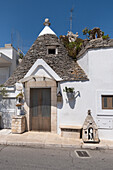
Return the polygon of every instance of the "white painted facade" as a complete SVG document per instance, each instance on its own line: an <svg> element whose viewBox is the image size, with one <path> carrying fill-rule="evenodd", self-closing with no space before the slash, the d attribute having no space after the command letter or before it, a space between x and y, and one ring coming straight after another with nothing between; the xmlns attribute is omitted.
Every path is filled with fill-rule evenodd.
<svg viewBox="0 0 113 170"><path fill-rule="evenodd" d="M57 75L54 72L42 59L38 59L32 67L28 72L25 77L26 78L32 75L41 77L45 77L54 79L59 82L58 91L60 90L62 94L62 102L58 102L57 105L57 127L59 135L61 133L60 128L60 126L66 125L73 126L82 126L87 115L87 111L90 109L93 117L98 126L99 130L99 135L100 139L109 139L113 140L113 110L103 110L102 107L102 101L101 96L104 95L113 95L113 82L112 78L113 66L112 68L113 63L112 59L113 49L111 48L107 48L109 49L102 49L90 50L82 57L78 60L79 65L82 67L87 74L89 79L88 81L72 81L64 82L60 79L56 79ZM75 95L74 99L69 100L66 93L62 90L66 88L64 87L74 87Z"/></svg>
<svg viewBox="0 0 113 170"><path fill-rule="evenodd" d="M99 130L99 135L100 139L108 139L113 140L113 110L102 109L102 95L113 95L113 75L112 77L113 71L113 48L102 48L100 49L92 49L90 50L83 56L78 60L79 65L83 68L87 75L89 79L89 81L87 85L86 86L85 91L87 91L87 93L85 97L83 94L84 98L84 102L86 102L89 104L84 107L90 110L91 108L92 114L98 126ZM81 112L82 108L81 106L79 109L79 112ZM82 83L82 88L84 88L84 83ZM78 89L81 91L81 96L82 94L82 89ZM83 105L84 106L83 102L81 102ZM86 114L87 112L83 113Z"/></svg>
<svg viewBox="0 0 113 170"><path fill-rule="evenodd" d="M17 61L19 57L17 52L16 49L15 49L10 45L12 44L5 44L5 47L0 48L0 84L6 83L5 82L12 74L15 69L16 69L17 65Z"/></svg>
<svg viewBox="0 0 113 170"><path fill-rule="evenodd" d="M19 57L17 50L14 48L13 48L11 44L5 44L5 47L0 48L0 84L4 84L12 74L16 68L18 63L17 61ZM0 98L0 115L2 118L1 117L0 127L3 128L11 128L11 122L12 116L16 114L16 105L15 107L16 99L16 93L14 88L7 88L8 92L8 96L3 98L1 101L1 95Z"/></svg>
<svg viewBox="0 0 113 170"><path fill-rule="evenodd" d="M60 89L62 96L62 102L58 102L57 105L57 133L59 134L61 133L60 126L66 125L67 126L78 126L82 127L88 111L90 109L93 117L99 129L99 138L102 139L106 139L113 140L113 110L103 110L102 107L102 101L101 96L104 95L113 95L113 80L112 76L113 70L113 59L112 61L113 53L113 48L109 48L105 49L95 49L90 50L83 56L78 60L79 65L83 68L87 75L89 79L90 80L84 81L69 81L65 82L49 67L47 63L41 59L38 59L31 68L25 76L21 81L23 82L27 80L30 76L39 77L45 77L53 79L59 82L58 85L58 92ZM62 90L66 88L64 87L70 87L74 88L75 95L73 99L69 100L66 93ZM16 95L20 92L16 91Z"/></svg>
<svg viewBox="0 0 113 170"><path fill-rule="evenodd" d="M11 127L12 116L16 115L16 97L19 92L19 91L16 90L16 92L14 87L8 87L6 88L7 92L8 92L6 97L1 98L1 94L0 97L0 115L1 119L0 124L0 128L5 128L10 129Z"/></svg>

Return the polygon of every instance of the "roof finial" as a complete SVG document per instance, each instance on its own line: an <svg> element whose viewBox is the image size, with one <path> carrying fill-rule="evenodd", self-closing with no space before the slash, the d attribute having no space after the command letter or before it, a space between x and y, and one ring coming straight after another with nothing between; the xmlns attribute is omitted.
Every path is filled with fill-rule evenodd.
<svg viewBox="0 0 113 170"><path fill-rule="evenodd" d="M46 18L44 24L46 26L50 26L52 24L50 23L48 18Z"/></svg>
<svg viewBox="0 0 113 170"><path fill-rule="evenodd" d="M91 110L88 110L88 115L91 115Z"/></svg>

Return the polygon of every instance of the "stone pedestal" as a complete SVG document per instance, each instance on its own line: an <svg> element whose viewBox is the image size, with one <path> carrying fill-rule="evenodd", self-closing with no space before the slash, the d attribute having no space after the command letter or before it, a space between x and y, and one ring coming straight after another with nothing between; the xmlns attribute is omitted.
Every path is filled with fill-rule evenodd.
<svg viewBox="0 0 113 170"><path fill-rule="evenodd" d="M14 116L12 119L12 133L15 133L20 134L24 132L25 130L25 116Z"/></svg>

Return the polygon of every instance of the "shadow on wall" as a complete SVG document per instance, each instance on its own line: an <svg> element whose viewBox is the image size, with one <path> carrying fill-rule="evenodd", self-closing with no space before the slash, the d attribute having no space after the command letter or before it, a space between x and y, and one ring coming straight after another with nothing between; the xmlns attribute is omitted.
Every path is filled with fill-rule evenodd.
<svg viewBox="0 0 113 170"><path fill-rule="evenodd" d="M15 112L10 112L10 114L7 110L7 112L2 112L0 115L0 128L3 129L11 129L12 120L12 116L16 115L15 114Z"/></svg>
<svg viewBox="0 0 113 170"><path fill-rule="evenodd" d="M80 97L80 92L78 90L74 95L74 97L70 99L68 99L69 107L70 105L71 109L74 109L75 107L77 98Z"/></svg>
<svg viewBox="0 0 113 170"><path fill-rule="evenodd" d="M11 128L12 116L16 114L15 113L14 111L10 111L7 109L12 109L12 107L16 104L14 103L13 103L9 100L11 99L3 98L0 94L0 128L2 129L3 128L10 129Z"/></svg>
<svg viewBox="0 0 113 170"><path fill-rule="evenodd" d="M78 91L71 96L67 95L67 98L65 99L67 104L69 103L70 108L73 109L75 108L77 98L80 97L80 92ZM63 99L59 102L57 102L57 105L58 109L62 109L63 105Z"/></svg>
<svg viewBox="0 0 113 170"><path fill-rule="evenodd" d="M62 109L63 105L63 98L59 103L57 100L57 107L58 109Z"/></svg>

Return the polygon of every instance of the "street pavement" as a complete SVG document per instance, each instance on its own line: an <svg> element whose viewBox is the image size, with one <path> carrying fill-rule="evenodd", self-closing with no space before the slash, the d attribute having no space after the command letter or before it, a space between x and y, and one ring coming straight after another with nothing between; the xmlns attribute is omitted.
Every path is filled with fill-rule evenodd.
<svg viewBox="0 0 113 170"><path fill-rule="evenodd" d="M99 149L95 150L87 149L77 149L70 147L72 148L59 148L53 147L47 148L43 148L19 146L5 146L1 145L0 148L0 170L113 170L113 150L105 150ZM86 151L88 153L89 157L80 157L77 155L77 151L82 152Z"/></svg>
<svg viewBox="0 0 113 170"><path fill-rule="evenodd" d="M4 130L0 130L0 145L7 145L24 146L35 146L39 148L56 147L64 148L65 147L81 148L84 149L113 149L113 141L104 140L100 140L100 142L99 144L95 143L83 143L82 139L78 139L62 137L60 135L47 132L36 132L32 131L26 132L22 134L13 134L12 135L11 130L7 129L2 129Z"/></svg>

